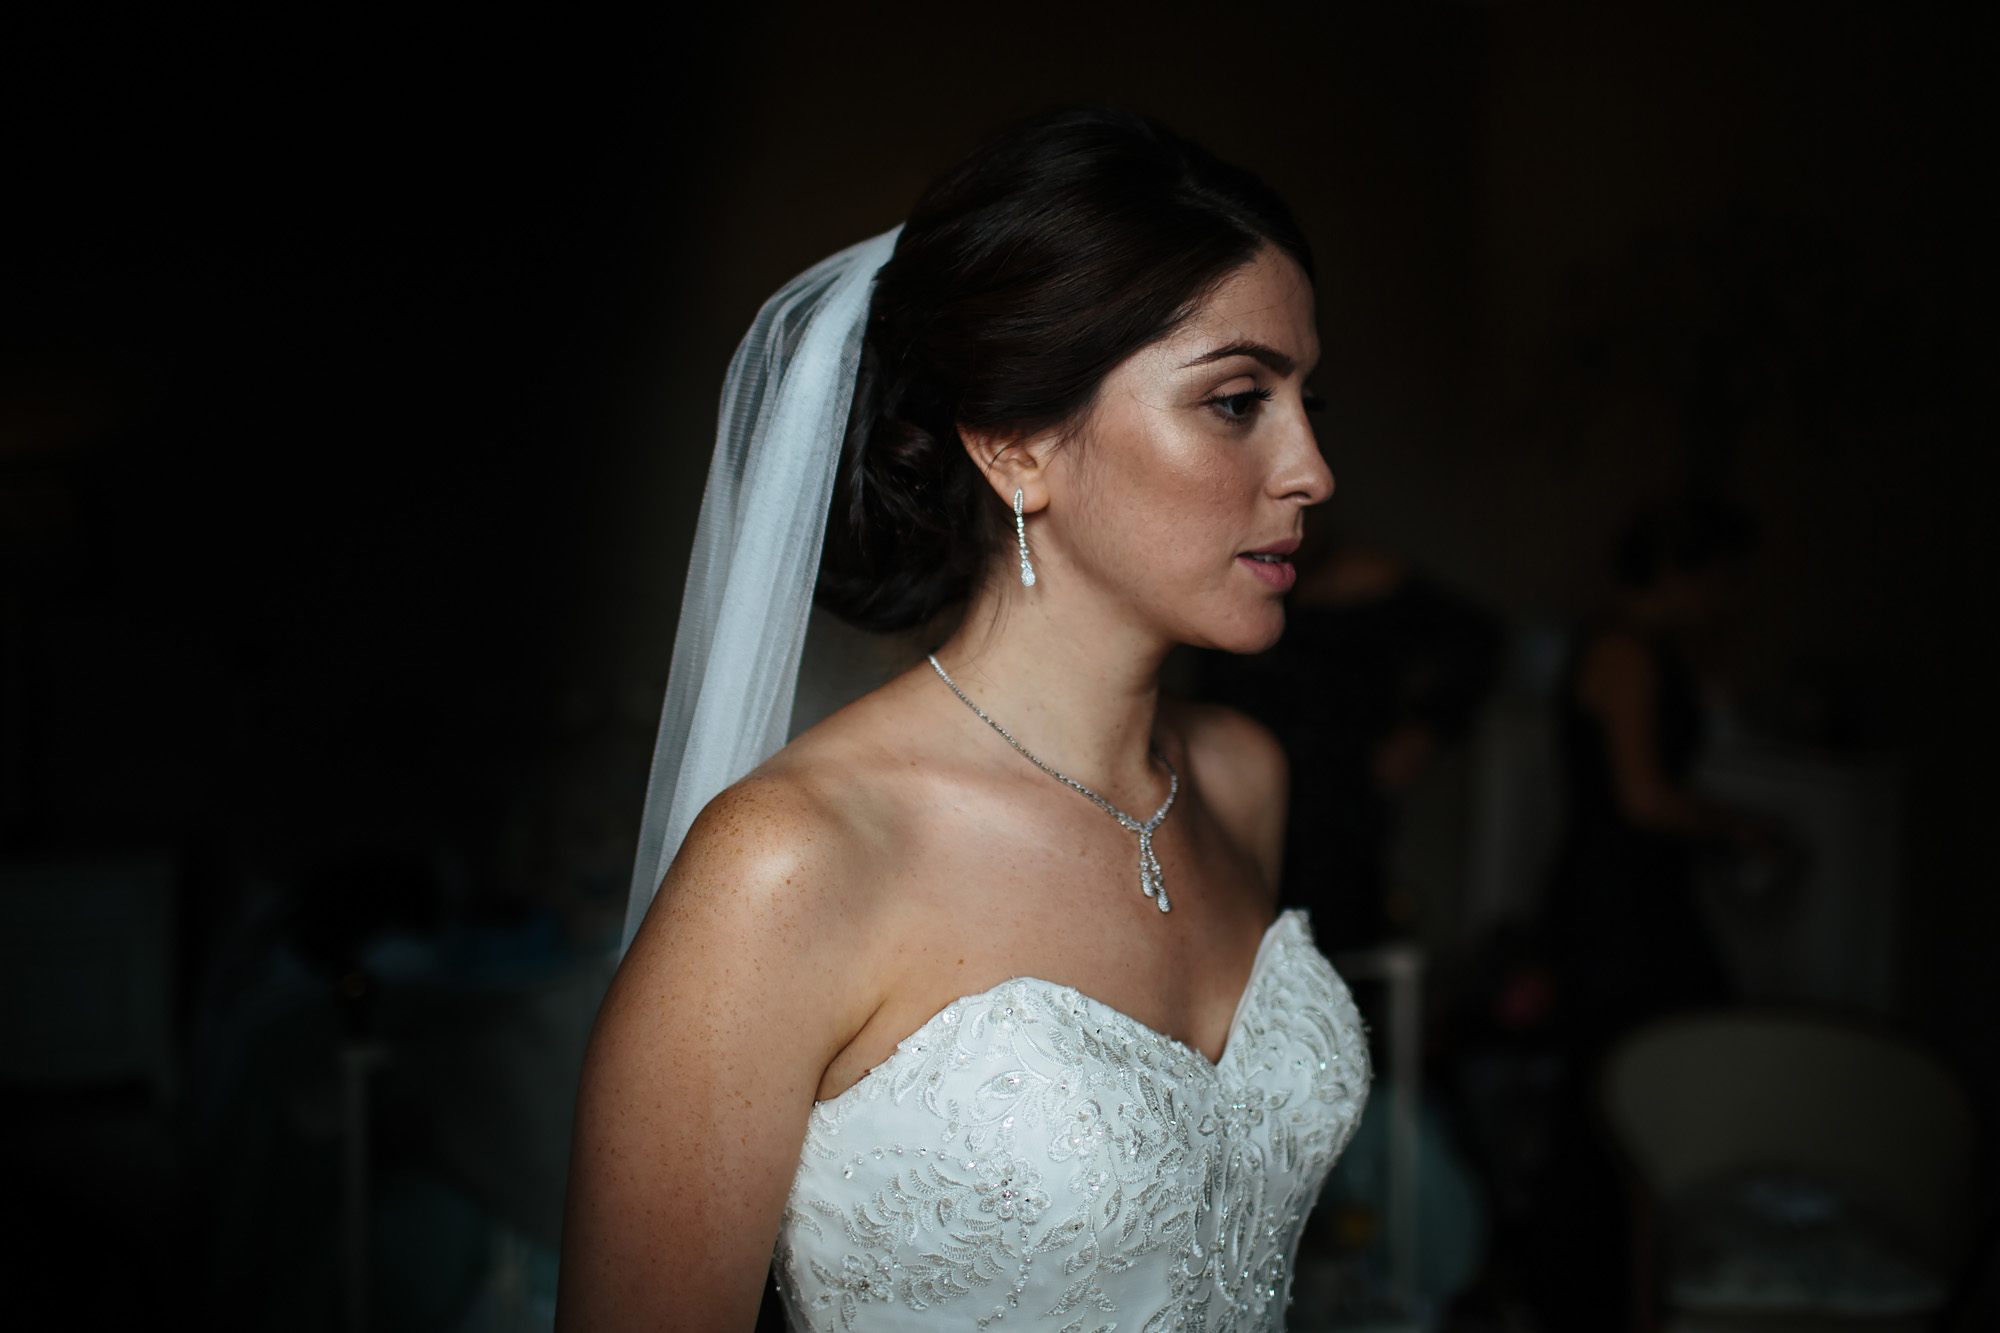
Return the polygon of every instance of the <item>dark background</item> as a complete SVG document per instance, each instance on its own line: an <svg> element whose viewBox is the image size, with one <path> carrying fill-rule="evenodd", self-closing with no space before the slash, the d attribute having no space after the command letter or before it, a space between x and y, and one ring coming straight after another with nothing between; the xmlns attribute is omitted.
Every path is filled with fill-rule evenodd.
<svg viewBox="0 0 2000 1333"><path fill-rule="evenodd" d="M117 19L11 10L0 33L8 146L0 287L0 529L4 529L0 856L10 863L159 851L177 866L177 1018L198 1102L204 1015L229 1010L228 969L285 939L332 986L356 940L387 921L451 941L442 969L542 965L598 947L621 899L723 365L763 295L824 253L894 224L927 178L997 125L1051 103L1101 99L1149 111L1262 174L1292 201L1319 252L1327 450L1344 531L1407 555L1525 629L1567 622L1598 596L1602 547L1633 501L1692 481L1720 486L1758 514L1766 535L1734 664L1750 714L1771 732L1833 754L1896 756L1908 777L1896 1021L1945 1051L1985 1098L2000 1090L1995 729L1993 380L1991 142L1982 123L1992 45L1970 21L1913 6L1493 3L1372 6L764 7L640 18L359 16ZM55 1299L120 1313L165 1303L249 1326L266 1317L231 1284L255 1247L213 1240L217 1123L180 1107L138 1222L45 1174L9 1231ZM139 1255L85 1295L70 1260L120 1237ZM29 1155L46 1105L22 1094L13 1156Z"/></svg>

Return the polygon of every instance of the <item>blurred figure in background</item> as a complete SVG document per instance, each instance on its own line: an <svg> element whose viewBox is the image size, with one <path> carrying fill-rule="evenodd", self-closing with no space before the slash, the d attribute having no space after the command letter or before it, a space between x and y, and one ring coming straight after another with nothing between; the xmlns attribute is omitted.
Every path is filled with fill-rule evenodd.
<svg viewBox="0 0 2000 1333"><path fill-rule="evenodd" d="M1514 1309L1556 1333L1601 1329L1629 1305L1630 1243L1618 1166L1596 1127L1595 1069L1609 1044L1634 1027L1675 1009L1728 1001L1731 987L1698 905L1696 872L1703 853L1734 848L1762 856L1769 839L1750 819L1697 793L1690 784L1709 712L1700 667L1730 617L1742 560L1754 546L1754 526L1743 512L1716 498L1693 494L1646 506L1623 529L1612 552L1616 590L1604 609L1581 625L1551 700L1566 819L1553 864L1545 926L1496 937L1466 989L1458 1086L1501 1219L1482 1297L1493 1310Z"/></svg>
<svg viewBox="0 0 2000 1333"><path fill-rule="evenodd" d="M1244 711L1269 727L1285 746L1292 777L1281 893L1286 905L1309 908L1321 939L1336 948L1362 947L1409 928L1416 906L1397 897L1388 881L1387 860L1399 798L1412 787L1438 753L1462 737L1496 678L1503 638L1498 621L1471 601L1415 572L1394 556L1340 540L1310 518L1306 545L1297 558L1300 576L1287 602L1287 629L1277 646L1258 656L1204 653L1200 684L1203 697Z"/></svg>
<svg viewBox="0 0 2000 1333"><path fill-rule="evenodd" d="M1731 850L1761 861L1771 849L1771 838L1755 820L1696 792L1688 781L1704 739L1704 687L1697 667L1727 622L1737 596L1741 562L1755 544L1755 525L1742 511L1715 496L1693 494L1648 505L1633 518L1617 541L1613 561L1618 590L1610 605L1582 628L1556 692L1553 714L1568 817L1553 872L1549 904L1558 978L1557 1005L1586 1059L1626 1029L1674 1009L1726 1001L1731 991L1720 956L1699 911L1696 895L1697 858L1706 850Z"/></svg>

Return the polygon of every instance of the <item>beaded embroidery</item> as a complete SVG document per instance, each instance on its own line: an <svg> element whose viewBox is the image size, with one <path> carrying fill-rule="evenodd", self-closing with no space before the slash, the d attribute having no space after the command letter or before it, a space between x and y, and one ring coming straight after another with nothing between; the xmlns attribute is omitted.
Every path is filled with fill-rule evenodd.
<svg viewBox="0 0 2000 1333"><path fill-rule="evenodd" d="M947 1005L850 1090L814 1108L781 1231L776 1268L795 1328L824 1333L967 1325L983 1329L1240 1333L1280 1329L1298 1237L1322 1180L1357 1125L1370 1079L1364 1032L1347 990L1312 944L1303 914L1288 911L1267 932L1219 1063L1075 990L1026 977Z"/></svg>

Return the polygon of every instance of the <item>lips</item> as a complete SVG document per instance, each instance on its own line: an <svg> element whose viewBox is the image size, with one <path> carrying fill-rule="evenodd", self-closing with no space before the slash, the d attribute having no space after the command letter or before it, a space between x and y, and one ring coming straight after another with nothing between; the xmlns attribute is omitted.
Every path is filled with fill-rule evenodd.
<svg viewBox="0 0 2000 1333"><path fill-rule="evenodd" d="M1281 593L1289 590L1297 580L1296 568L1288 558L1300 545L1299 539L1292 538L1239 554L1236 559L1273 590Z"/></svg>

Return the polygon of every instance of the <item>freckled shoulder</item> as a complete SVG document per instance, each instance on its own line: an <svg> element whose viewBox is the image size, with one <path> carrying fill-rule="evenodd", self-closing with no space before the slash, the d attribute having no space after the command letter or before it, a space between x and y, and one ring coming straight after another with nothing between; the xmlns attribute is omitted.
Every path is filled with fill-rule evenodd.
<svg viewBox="0 0 2000 1333"><path fill-rule="evenodd" d="M858 826L855 801L839 799L809 766L779 766L773 771L760 770L716 796L695 820L626 959L625 970L647 971L652 966L684 966L691 949L718 950L761 961L761 984L794 984L808 978L831 1011L870 1012L873 998L843 993L869 972L853 966L855 950L868 936L871 884L868 830Z"/></svg>
<svg viewBox="0 0 2000 1333"><path fill-rule="evenodd" d="M617 1269L615 1292L665 1291L686 1276L688 1253L753 1293L770 1255L817 1089L827 1068L880 1004L881 969L872 964L865 925L870 908L854 822L806 766L796 773L777 767L754 774L716 797L696 820L598 1012L581 1079L565 1240L600 1277ZM706 1327L729 1320L677 1319L674 1299L653 1293L633 1305L643 1316L619 1326Z"/></svg>
<svg viewBox="0 0 2000 1333"><path fill-rule="evenodd" d="M1179 738L1187 756L1188 776L1224 828L1265 869L1268 886L1275 892L1282 845L1289 778L1288 764L1280 743L1265 727L1238 711L1217 705L1182 701L1163 701L1162 717Z"/></svg>
<svg viewBox="0 0 2000 1333"><path fill-rule="evenodd" d="M794 766L763 768L725 790L705 807L690 830L663 883L661 897L671 903L685 900L692 909L726 898L741 899L748 908L775 920L808 920L851 907L847 891L867 840L856 824L854 801L845 800L810 767Z"/></svg>

